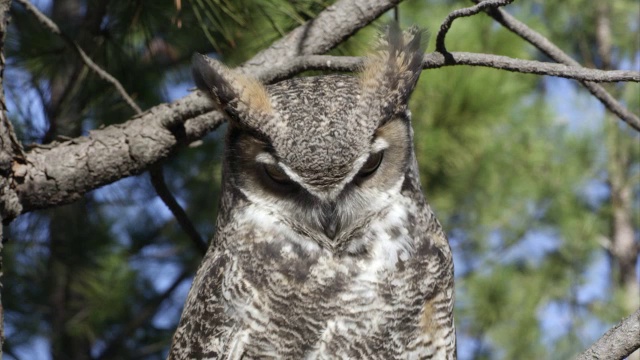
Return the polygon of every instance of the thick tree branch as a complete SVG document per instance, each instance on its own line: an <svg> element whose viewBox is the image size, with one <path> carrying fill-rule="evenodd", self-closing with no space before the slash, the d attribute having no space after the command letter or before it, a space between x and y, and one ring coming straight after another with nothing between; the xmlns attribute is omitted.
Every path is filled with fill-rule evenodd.
<svg viewBox="0 0 640 360"><path fill-rule="evenodd" d="M259 78L266 78L261 72L268 72L270 68L279 67L290 59L298 56L324 53L341 43L361 28L367 25L385 12L398 4L402 0L341 0L328 7L315 18L295 29L286 36L273 44L268 48L258 53L239 70Z"/></svg>
<svg viewBox="0 0 640 360"><path fill-rule="evenodd" d="M623 359L631 354L640 348L640 308L637 311L619 323L609 330L587 350L578 356L575 360L615 359Z"/></svg>
<svg viewBox="0 0 640 360"><path fill-rule="evenodd" d="M84 193L127 176L141 173L154 164L172 154L179 146L198 139L217 128L224 120L223 114L213 109L213 104L198 91L170 104L161 104L124 123L93 131L87 136L62 143L52 148L35 148L27 154L24 163L14 164L14 176L15 186L20 198L24 212L71 202L80 198ZM297 28L286 36L258 54L239 69L258 78L271 67L297 55L322 53L332 48L393 6L400 0L341 0L324 10L313 20Z"/></svg>
<svg viewBox="0 0 640 360"><path fill-rule="evenodd" d="M472 16L486 9L493 9L510 4L514 0L487 0L478 3L474 6L453 11L444 20L436 37L436 51L444 54L448 53L445 44L445 37L454 20L461 17L467 17Z"/></svg>
<svg viewBox="0 0 640 360"><path fill-rule="evenodd" d="M550 58L560 63L570 66L580 67L580 64L543 36L515 18L502 9L494 8L489 8L486 13L508 29L524 39L537 48ZM601 101L605 107L634 129L640 132L640 117L632 113L621 104L600 85L590 81L580 81L583 86L589 90L589 92Z"/></svg>

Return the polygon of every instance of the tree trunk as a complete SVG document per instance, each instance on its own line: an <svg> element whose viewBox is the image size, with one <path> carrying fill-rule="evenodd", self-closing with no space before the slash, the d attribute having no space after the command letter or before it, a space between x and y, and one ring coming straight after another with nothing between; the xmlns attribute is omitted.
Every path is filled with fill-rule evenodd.
<svg viewBox="0 0 640 360"><path fill-rule="evenodd" d="M634 313L640 306L640 287L635 269L638 259L638 246L635 241L634 230L632 218L633 185L628 172L630 153L635 139L629 137L618 125L616 121L607 117L607 152L608 180L610 191L610 245L609 250L612 260L612 273L615 278L614 282L623 294L623 308L626 315ZM602 2L597 5L596 24L596 49L601 69L606 70L612 69L612 45L610 21L611 4L607 2ZM640 360L640 351L636 351L627 358L633 360Z"/></svg>
<svg viewBox="0 0 640 360"><path fill-rule="evenodd" d="M3 226L9 222L21 212L21 207L17 195L12 187L10 175L12 171L13 162L16 156L21 156L22 152L14 133L13 128L7 116L4 94L3 78L5 65L4 58L4 41L9 20L8 12L11 5L11 0L0 0L0 215L2 218L2 224L0 224L0 360L2 359L2 350L4 343L4 310L2 304L2 294L1 296L2 284L1 282L3 273L2 260L2 249L4 240L3 235Z"/></svg>

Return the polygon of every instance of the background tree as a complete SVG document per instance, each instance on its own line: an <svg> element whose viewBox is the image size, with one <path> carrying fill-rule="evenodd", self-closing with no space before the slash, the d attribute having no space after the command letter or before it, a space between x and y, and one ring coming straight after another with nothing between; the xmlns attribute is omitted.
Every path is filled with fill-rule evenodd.
<svg viewBox="0 0 640 360"><path fill-rule="evenodd" d="M427 196L448 230L457 264L457 319L460 358L567 358L583 350L613 324L638 309L638 208L640 188L640 150L638 133L609 114L592 97L567 81L479 68L458 66L425 71L411 103L422 175ZM124 179L87 194L70 205L51 207L21 199L28 211L42 206L51 208L21 215L6 229L10 240L4 249L5 355L11 358L93 359L98 358L163 358L204 245L214 230L222 130L193 139L194 127L170 125L177 144L143 174ZM117 79L141 109L176 100L192 87L188 60L194 51L212 55L231 65L240 65L299 25L314 18L331 4L325 1L184 1L167 2L55 0L34 4L60 27L62 37L43 25L22 0L11 5L12 23L3 49L7 60L4 83L9 116L21 141L31 153L76 144L93 129L120 123L136 114L113 85L91 71L69 43L76 42L93 61ZM637 6L630 0L597 6L587 1L574 0L556 4L545 2L514 4L507 10L554 41L583 65L605 69L638 68ZM456 21L447 36L447 49L547 60L545 56L484 14ZM418 24L436 33L442 21L452 10L471 5L461 1L405 2L398 9L401 24ZM360 55L369 48L376 25L367 27L330 52L334 55ZM639 84L619 83L607 89L637 115L640 111ZM192 104L186 112L192 117L207 115L201 104ZM350 23L377 5L372 1L358 13L345 14ZM123 165L113 164L120 176L130 175ZM94 151L103 152L118 145L111 141ZM166 140L153 132L148 137L157 144ZM163 108L156 107L154 118L163 118ZM55 181L57 172L45 175Z"/></svg>

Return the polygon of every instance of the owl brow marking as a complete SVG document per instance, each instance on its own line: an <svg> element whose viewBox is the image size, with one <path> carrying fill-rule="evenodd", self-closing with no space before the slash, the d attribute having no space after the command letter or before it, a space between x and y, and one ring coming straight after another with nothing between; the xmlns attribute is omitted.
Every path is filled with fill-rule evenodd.
<svg viewBox="0 0 640 360"><path fill-rule="evenodd" d="M270 165L274 165L278 166L278 162L273 155L267 152L262 152L255 156L255 161L258 163Z"/></svg>
<svg viewBox="0 0 640 360"><path fill-rule="evenodd" d="M373 154L385 150L390 146L386 139L382 137L378 137L373 141L370 153Z"/></svg>

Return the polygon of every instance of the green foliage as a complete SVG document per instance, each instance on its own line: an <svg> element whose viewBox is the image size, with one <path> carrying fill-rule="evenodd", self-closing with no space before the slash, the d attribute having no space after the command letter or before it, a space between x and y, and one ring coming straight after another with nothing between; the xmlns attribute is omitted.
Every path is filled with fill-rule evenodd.
<svg viewBox="0 0 640 360"><path fill-rule="evenodd" d="M602 59L598 58L595 42L598 6L605 4L609 8L608 15L612 35L613 56L617 57L618 61L624 59L631 59L637 56L637 45L639 40L637 19L640 14L637 1L629 0L620 0L600 4L585 0L572 0L551 3L546 1L537 0L530 2L523 7L523 14L529 13L541 21L542 28L537 29L581 63L591 67L600 67Z"/></svg>
<svg viewBox="0 0 640 360"><path fill-rule="evenodd" d="M198 23L209 42L228 64L235 65L246 60L254 54L280 38L294 28L313 18L331 2L320 0L301 0L293 1L273 0L259 1L243 0L239 1L219 0L189 0Z"/></svg>
<svg viewBox="0 0 640 360"><path fill-rule="evenodd" d="M82 302L76 305L84 309L68 323L69 332L75 336L83 336L87 333L92 340L99 339L101 334L107 329L107 325L120 322L124 318L132 315L130 309L131 297L135 295L134 290L135 271L123 265L127 260L126 254L113 251L98 259L97 264L86 270L79 282L75 283L72 290L79 295Z"/></svg>

